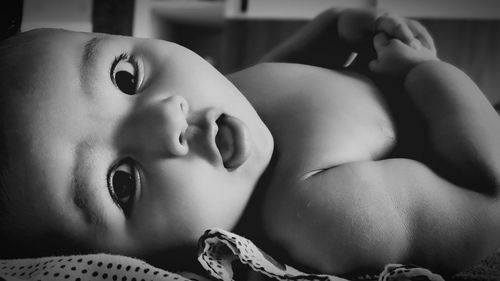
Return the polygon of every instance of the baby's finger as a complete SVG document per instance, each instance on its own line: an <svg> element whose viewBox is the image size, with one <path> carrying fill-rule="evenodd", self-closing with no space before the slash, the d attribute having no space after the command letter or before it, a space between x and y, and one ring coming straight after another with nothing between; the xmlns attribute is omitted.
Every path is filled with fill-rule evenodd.
<svg viewBox="0 0 500 281"><path fill-rule="evenodd" d="M412 31L414 35L420 42L426 48L434 51L435 50L435 46L434 41L432 37L429 33L427 29L419 22L414 20L408 20L408 26Z"/></svg>
<svg viewBox="0 0 500 281"><path fill-rule="evenodd" d="M422 47L422 43L416 38L414 38L409 45L411 47L417 50L420 50Z"/></svg>
<svg viewBox="0 0 500 281"><path fill-rule="evenodd" d="M377 21L377 30L386 33L392 37L398 38L398 39L407 44L410 44L414 37L412 30L408 26L405 19L400 17L394 16L386 15L381 17Z"/></svg>
<svg viewBox="0 0 500 281"><path fill-rule="evenodd" d="M380 52L381 49L388 45L390 41L387 35L383 32L379 32L374 36L373 41L374 47L377 52Z"/></svg>
<svg viewBox="0 0 500 281"><path fill-rule="evenodd" d="M395 33L395 37L407 44L410 44L414 38L413 33L403 19L403 22L399 23L396 28Z"/></svg>

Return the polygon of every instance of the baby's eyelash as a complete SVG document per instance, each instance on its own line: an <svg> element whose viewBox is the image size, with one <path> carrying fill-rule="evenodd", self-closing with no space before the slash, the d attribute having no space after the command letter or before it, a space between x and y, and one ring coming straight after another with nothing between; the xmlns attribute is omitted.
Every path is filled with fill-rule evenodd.
<svg viewBox="0 0 500 281"><path fill-rule="evenodd" d="M123 53L118 56L116 56L111 66L110 71L109 70L111 77L113 74L114 70L119 62L123 60L128 60L129 56L127 55L129 54Z"/></svg>
<svg viewBox="0 0 500 281"><path fill-rule="evenodd" d="M136 77L138 73L139 66L138 62L135 56L124 52L117 56L115 58L111 66L110 71L111 78L113 79L113 76L114 70L119 62L122 61L126 61L132 64L134 69L135 75Z"/></svg>

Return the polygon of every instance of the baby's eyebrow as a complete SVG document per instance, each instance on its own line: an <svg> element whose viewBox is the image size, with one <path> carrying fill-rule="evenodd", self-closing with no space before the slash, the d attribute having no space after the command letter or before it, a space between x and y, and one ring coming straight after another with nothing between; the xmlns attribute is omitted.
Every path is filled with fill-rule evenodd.
<svg viewBox="0 0 500 281"><path fill-rule="evenodd" d="M89 72L89 67L95 59L99 50L99 46L104 39L104 36L97 36L93 37L86 42L83 48L83 51L80 63L80 78L82 85L86 85L86 82L88 78ZM84 91L86 88L84 86Z"/></svg>
<svg viewBox="0 0 500 281"><path fill-rule="evenodd" d="M84 49L82 57L82 61L81 65L83 66L93 59L96 53L98 48L97 47L102 40L103 40L103 36L96 36L87 41L84 46Z"/></svg>
<svg viewBox="0 0 500 281"><path fill-rule="evenodd" d="M91 148L87 142L83 142L78 144L76 148L73 167L71 175L71 189L74 193L73 200L74 204L81 210L84 216L86 223L97 225L103 222L101 215L96 212L90 205L89 199L93 196L89 193L93 192L89 190L88 182L85 179L85 171L88 169L87 164L85 161L85 155Z"/></svg>

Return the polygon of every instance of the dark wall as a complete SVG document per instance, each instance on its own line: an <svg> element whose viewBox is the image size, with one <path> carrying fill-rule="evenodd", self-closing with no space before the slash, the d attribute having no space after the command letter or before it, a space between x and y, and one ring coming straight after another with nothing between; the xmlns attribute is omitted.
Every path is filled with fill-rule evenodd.
<svg viewBox="0 0 500 281"><path fill-rule="evenodd" d="M0 7L0 40L7 38L15 34L20 31L20 27L22 18L23 0L3 0L2 4Z"/></svg>
<svg viewBox="0 0 500 281"><path fill-rule="evenodd" d="M442 60L452 63L467 73L480 87L492 102L500 102L500 20L487 21L483 20L423 20L422 22L434 37L439 56ZM224 42L222 52L223 61L222 70L230 72L255 63L265 53L279 42L300 28L306 21L300 21L257 20L249 21L233 20L227 22L224 29Z"/></svg>
<svg viewBox="0 0 500 281"><path fill-rule="evenodd" d="M93 31L103 33L122 35L132 35L134 11L134 0L93 0L93 8L92 15Z"/></svg>

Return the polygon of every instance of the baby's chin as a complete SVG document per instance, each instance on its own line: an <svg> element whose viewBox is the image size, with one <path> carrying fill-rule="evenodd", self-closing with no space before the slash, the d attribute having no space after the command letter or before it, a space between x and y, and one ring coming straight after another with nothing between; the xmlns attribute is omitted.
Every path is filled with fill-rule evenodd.
<svg viewBox="0 0 500 281"><path fill-rule="evenodd" d="M257 135L255 144L256 148L256 156L261 164L260 163L261 169L259 173L260 174L259 179L267 169L271 161L274 151L274 139L269 129L262 120L259 128L259 132Z"/></svg>

